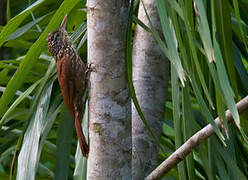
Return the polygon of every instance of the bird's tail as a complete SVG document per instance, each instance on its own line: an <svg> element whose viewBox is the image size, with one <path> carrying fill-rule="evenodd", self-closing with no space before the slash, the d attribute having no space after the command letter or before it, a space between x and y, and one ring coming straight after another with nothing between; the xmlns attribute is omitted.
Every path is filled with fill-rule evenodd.
<svg viewBox="0 0 248 180"><path fill-rule="evenodd" d="M75 116L75 125L76 131L78 138L81 150L84 157L86 157L88 155L89 149L89 148L84 135L82 129L81 124L79 120L79 113L76 113Z"/></svg>

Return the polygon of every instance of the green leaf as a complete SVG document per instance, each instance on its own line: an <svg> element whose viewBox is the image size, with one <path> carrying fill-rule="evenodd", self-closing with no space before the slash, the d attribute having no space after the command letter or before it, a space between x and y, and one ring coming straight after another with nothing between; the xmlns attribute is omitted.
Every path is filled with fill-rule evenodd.
<svg viewBox="0 0 248 180"><path fill-rule="evenodd" d="M242 39L246 49L246 51L248 51L246 39L245 35L241 21L240 13L239 8L239 4L237 0L233 0L232 3L233 1L234 10L236 18L237 19L240 32L241 36Z"/></svg>
<svg viewBox="0 0 248 180"><path fill-rule="evenodd" d="M15 101L6 112L0 121L0 129L1 129L5 121L9 115L22 101L24 99L34 90L41 81L42 79L38 81L31 86L16 99Z"/></svg>
<svg viewBox="0 0 248 180"><path fill-rule="evenodd" d="M138 17L133 15L132 17L134 22L140 26L145 30L148 32L151 32L150 28L144 24L141 20L138 19Z"/></svg>
<svg viewBox="0 0 248 180"><path fill-rule="evenodd" d="M220 49L218 44L217 41L214 40L214 50L216 58L217 72L219 77L221 89L222 89L224 99L225 99L227 107L228 107L238 128L240 129L240 120L238 112L234 99L234 94L230 85L223 61Z"/></svg>
<svg viewBox="0 0 248 180"><path fill-rule="evenodd" d="M240 54L236 46L234 46L235 52L235 66L238 74L241 80L242 84L244 87L247 94L248 94L248 83L247 85L248 79L248 74L247 70L246 70L241 58Z"/></svg>
<svg viewBox="0 0 248 180"><path fill-rule="evenodd" d="M189 49L191 52L192 57L195 67L199 80L200 78L201 85L208 101L213 110L214 108L214 106L210 96L210 94L207 88L207 86L203 75L202 68L200 65L199 59L197 55L196 47L194 41L195 35L192 30L191 23L190 25L191 19L188 19L189 16L190 18L190 12L187 11L191 11L187 8L185 7L188 7L184 5L183 11L185 18L185 25L186 33L189 43L189 47L186 49ZM178 26L178 29L181 30L180 27ZM186 3L190 3L188 0ZM184 60L187 61L188 61L188 59Z"/></svg>
<svg viewBox="0 0 248 180"><path fill-rule="evenodd" d="M78 141L77 146L77 148L75 156L75 167L73 177L74 175L74 180L87 180L87 158L83 157L82 154L80 146ZM88 100L85 105L85 107L84 116L82 122L83 133L84 133L86 139L88 139Z"/></svg>
<svg viewBox="0 0 248 180"><path fill-rule="evenodd" d="M214 1L216 6L215 7L215 12L214 17L215 15L216 22L212 22L216 24L217 29L217 33L219 40L221 50L223 55L223 59L227 68L228 73L230 78L230 82L234 90L236 96L238 93L236 75L235 68L233 59L233 55L232 36L231 15L230 13L229 2L226 0L222 0L220 1Z"/></svg>
<svg viewBox="0 0 248 180"><path fill-rule="evenodd" d="M216 124L213 117L210 112L202 97L198 88L196 84L196 82L194 76L193 77L189 71L189 74L191 79L191 83L196 96L198 102L201 108L201 110L203 114L203 115L209 122L212 126L216 134L220 139L223 144L225 145L224 139L225 139L221 132L220 131L220 130Z"/></svg>
<svg viewBox="0 0 248 180"><path fill-rule="evenodd" d="M189 91L189 87L190 87L188 82L186 82L185 86L182 90L182 114L184 134L184 142L188 140L189 138L195 134L196 130L196 123L192 110L191 104L189 98L190 96ZM189 180L193 180L197 179L196 177L195 170L195 166L193 156L193 152L191 152L186 158L187 171L188 177Z"/></svg>
<svg viewBox="0 0 248 180"><path fill-rule="evenodd" d="M196 5L198 10L199 15L198 20L199 28L199 32L204 48L209 62L211 62L215 61L214 53L212 45L212 43L209 26L208 23L206 14L204 5L203 4L202 0L195 0Z"/></svg>
<svg viewBox="0 0 248 180"><path fill-rule="evenodd" d="M8 23L11 18L11 13L10 4L10 0L7 0L7 4L6 7L7 5L6 10L6 20Z"/></svg>
<svg viewBox="0 0 248 180"><path fill-rule="evenodd" d="M42 130L45 124L46 117L50 101L53 83L51 83L46 86L38 103L35 112L32 117L27 129L25 132L22 145L19 156L18 157L18 162L17 175L16 179L18 180L27 179L34 179L35 177L37 166L37 162L39 162L39 141L41 136Z"/></svg>
<svg viewBox="0 0 248 180"><path fill-rule="evenodd" d="M5 47L7 47L20 48L29 49L32 45L33 43L31 42L19 39L14 39L16 40L11 40L5 43L4 46Z"/></svg>
<svg viewBox="0 0 248 180"><path fill-rule="evenodd" d="M171 65L171 76L172 90L172 94L173 112L173 117L175 132L175 147L178 148L183 144L184 140L183 136L182 121L180 117L181 112L180 103L180 92L178 80L178 77L174 66ZM187 179L186 169L186 165L185 161L178 163L178 168L180 179Z"/></svg>
<svg viewBox="0 0 248 180"><path fill-rule="evenodd" d="M56 158L55 175L55 179L62 180L67 180L68 178L69 173L70 157L70 151L72 143L73 134L74 126L72 118L67 109L65 106L66 105L63 105L61 113L59 126L56 144Z"/></svg>
<svg viewBox="0 0 248 180"><path fill-rule="evenodd" d="M12 100L13 96L18 88L20 88L25 79L28 75L32 68L35 64L37 62L38 58L43 50L45 49L46 45L46 40L48 33L55 29L57 27L58 27L62 20L65 14L70 12L74 6L78 3L79 0L65 0L61 5L54 15L50 22L39 38L31 47L22 61L18 69L12 78L9 82L4 93L3 94L0 100L0 118L6 110L9 103ZM13 31L9 32L12 27L7 25L5 29L1 32L0 37L0 45L7 37L2 37L6 35L5 31L6 32L12 33ZM29 12L28 11L32 6L31 6L25 10L25 12ZM38 1L34 4L36 4L41 1ZM9 23L13 22L14 21L10 21Z"/></svg>
<svg viewBox="0 0 248 180"><path fill-rule="evenodd" d="M126 50L125 54L127 70L128 81L130 93L132 99L136 109L140 117L146 128L157 145L163 150L159 141L158 137L156 137L155 133L154 133L149 125L147 120L142 112L142 111L137 98L136 95L132 79L132 17L134 0L132 0L130 5L129 8L128 24L126 36Z"/></svg>
<svg viewBox="0 0 248 180"><path fill-rule="evenodd" d="M87 27L86 22L83 22L76 31L72 34L70 38L71 38L72 42L73 42L81 36L87 29Z"/></svg>
<svg viewBox="0 0 248 180"><path fill-rule="evenodd" d="M171 8L174 9L181 19L184 20L185 18L185 16L183 14L182 8L181 8L177 2L177 1L166 0L166 2L170 4Z"/></svg>
<svg viewBox="0 0 248 180"><path fill-rule="evenodd" d="M6 26L2 29L0 36L0 48L2 45L8 38L16 29L29 14L32 11L39 7L45 0L38 0L26 9L16 16L10 20Z"/></svg>
<svg viewBox="0 0 248 180"><path fill-rule="evenodd" d="M49 13L39 18L34 21L32 21L28 23L20 28L19 28L13 33L11 35L7 40L7 41L15 39L19 37L29 30L36 24L41 21L46 17L52 13Z"/></svg>
<svg viewBox="0 0 248 180"><path fill-rule="evenodd" d="M171 29L168 16L167 17L166 5L164 0L157 0L157 6L161 24L162 26L163 33L166 40L166 42L168 49L166 56L168 57L173 65L177 71L177 73L182 84L184 86L185 77L184 75L184 71L181 62L180 57L177 51L177 46L174 39L173 33Z"/></svg>

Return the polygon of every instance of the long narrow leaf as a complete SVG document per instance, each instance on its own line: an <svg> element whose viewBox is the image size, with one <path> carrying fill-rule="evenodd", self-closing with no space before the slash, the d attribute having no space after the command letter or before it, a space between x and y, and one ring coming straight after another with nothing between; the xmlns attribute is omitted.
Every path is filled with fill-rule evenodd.
<svg viewBox="0 0 248 180"><path fill-rule="evenodd" d="M200 105L202 112L204 116L209 122L213 127L213 128L217 135L220 139L225 146L224 138L225 139L221 132L220 131L220 130L214 121L214 119L209 110L202 97L198 88L196 84L195 79L191 74L190 72L190 74L192 87L193 87L197 100Z"/></svg>
<svg viewBox="0 0 248 180"><path fill-rule="evenodd" d="M33 116L25 133L21 150L18 159L17 177L15 178L18 180L29 179L31 180L35 178L36 171L37 167L37 162L39 158L38 154L39 144L39 140L41 135L42 129L45 123L46 116L48 109L50 101L51 94L52 88L53 83L48 85L44 91L44 92L38 103L37 107L36 112Z"/></svg>
<svg viewBox="0 0 248 180"><path fill-rule="evenodd" d="M7 41L15 39L19 37L29 30L32 27L37 23L41 21L46 17L51 14L49 13L39 18L34 21L32 21L25 25L20 28L19 28L13 33L11 35L7 40Z"/></svg>
<svg viewBox="0 0 248 180"><path fill-rule="evenodd" d="M175 130L175 144L176 148L179 148L183 143L182 122L180 116L181 116L180 99L180 91L179 87L178 78L175 68L171 64L171 74L172 90L172 94L173 112L173 118ZM186 170L186 164L184 161L180 163L179 162L178 167L179 175L181 179L187 179Z"/></svg>
<svg viewBox="0 0 248 180"><path fill-rule="evenodd" d="M61 23L63 16L67 13L69 13L79 0L65 0L57 11L44 31L40 36L38 40L32 45L24 59L22 61L17 71L9 82L6 88L6 90L3 94L0 100L0 118L6 110L9 103L12 99L14 94L16 91L22 84L30 71L34 65L37 61L41 53L45 48L46 44L46 40L48 33L56 28ZM0 36L0 45L1 43L1 36L3 32L2 32ZM9 30L8 28L6 31ZM7 27L10 28L12 27Z"/></svg>
<svg viewBox="0 0 248 180"><path fill-rule="evenodd" d="M234 63L233 58L232 34L231 17L230 9L229 6L230 6L227 0L224 0L220 1L214 1L215 3L215 15L214 13L215 18L215 22L211 22L216 24L216 33L218 36L219 42L223 57L223 59L227 68L227 72L228 72L230 78L230 82L234 90L236 96L238 95L236 75Z"/></svg>
<svg viewBox="0 0 248 180"><path fill-rule="evenodd" d="M246 40L244 31L241 23L241 19L239 9L239 5L238 0L233 0L234 10L236 18L238 22L239 29L241 34L241 37L245 46L246 50L247 51L248 51L247 44L247 40Z"/></svg>
<svg viewBox="0 0 248 180"><path fill-rule="evenodd" d="M0 48L2 45L8 38L16 29L29 14L31 10L32 11L39 7L45 0L39 0L37 1L26 9L16 16L9 21L7 25L3 28L0 34Z"/></svg>
<svg viewBox="0 0 248 180"><path fill-rule="evenodd" d="M194 42L194 38L193 34L191 30L192 28L189 24L190 20L189 20L185 18L185 26L187 34L187 37L189 41L189 48L192 53L192 57L194 62L194 64L196 68L197 74L199 78L203 89L207 99L209 102L209 103L213 110L214 108L214 106L210 96L210 94L207 88L205 80L203 74L202 69L200 65L199 60L197 56L197 53L196 48ZM187 17L189 16L189 13L186 7L184 9L183 7L184 16ZM188 2L187 2L185 3L190 3Z"/></svg>
<svg viewBox="0 0 248 180"><path fill-rule="evenodd" d="M220 80L220 84L222 89L222 91L224 94L224 98L226 102L226 104L230 111L238 128L240 129L240 120L237 108L235 104L234 98L234 94L230 85L223 61L218 43L215 40L214 42L214 49L216 58L217 72Z"/></svg>
<svg viewBox="0 0 248 180"><path fill-rule="evenodd" d="M168 54L166 54L174 66L177 71L179 78L183 86L184 86L185 77L184 75L184 71L182 67L179 55L177 51L176 45L175 43L173 34L171 29L170 26L169 20L167 16L167 12L165 6L165 1L163 0L157 0L158 13L159 13L160 20L162 27L163 33L166 40L166 42L168 49Z"/></svg>
<svg viewBox="0 0 248 180"><path fill-rule="evenodd" d="M75 168L73 176L74 176L74 180L87 180L87 158L83 157L82 154L79 143L78 141L77 148L75 156ZM82 125L83 131L85 135L85 138L88 139L88 102L86 102L85 107L84 116L82 121Z"/></svg>
<svg viewBox="0 0 248 180"><path fill-rule="evenodd" d="M2 126L9 115L16 107L17 106L22 102L22 100L26 98L37 86L41 81L40 79L39 81L38 81L31 86L16 99L15 101L6 112L0 121L0 130Z"/></svg>
<svg viewBox="0 0 248 180"><path fill-rule="evenodd" d="M135 91L132 79L132 48L131 44L132 34L132 16L134 0L132 0L130 5L129 7L129 11L128 22L126 43L127 43L126 47L126 51L125 53L126 59L127 73L129 86L130 92L133 102L140 117L148 131L149 132L156 143L161 149L161 150L163 149L160 144L158 138L159 137L156 137L154 132L152 130L148 123L148 122L145 117L138 102Z"/></svg>
<svg viewBox="0 0 248 180"><path fill-rule="evenodd" d="M58 133L56 147L57 145L56 154L56 160L55 175L55 179L62 180L67 180L69 171L70 158L69 158L72 141L74 125L71 116L65 106L65 104L62 109L61 116L61 120L60 120Z"/></svg>
<svg viewBox="0 0 248 180"><path fill-rule="evenodd" d="M204 7L203 2L202 0L195 0L198 9L199 17L198 21L199 25L199 33L202 40L203 45L209 62L211 62L215 61L215 59L213 49L211 38L210 31L207 19L206 12Z"/></svg>
<svg viewBox="0 0 248 180"><path fill-rule="evenodd" d="M189 83L187 82L185 86L182 91L183 91L182 96L182 116L184 128L184 141L186 141L196 132L195 129L195 122L189 98L190 97L189 92ZM186 159L187 170L188 178L190 180L195 180L196 178L195 170L195 166L193 157L193 153L190 153Z"/></svg>

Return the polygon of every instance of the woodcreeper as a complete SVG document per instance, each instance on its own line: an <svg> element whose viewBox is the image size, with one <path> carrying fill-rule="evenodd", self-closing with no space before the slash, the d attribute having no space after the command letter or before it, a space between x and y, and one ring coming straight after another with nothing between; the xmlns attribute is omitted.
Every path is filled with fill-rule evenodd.
<svg viewBox="0 0 248 180"><path fill-rule="evenodd" d="M87 69L81 59L73 45L65 29L67 19L66 15L59 29L54 31L49 34L47 39L48 43L48 49L54 58L56 62L57 72L58 79L62 94L64 102L68 109L74 119L75 126L80 146L83 156L87 156L89 149L84 135L82 129L80 122L82 118L82 112L83 100L82 100L86 86L86 69Z"/></svg>

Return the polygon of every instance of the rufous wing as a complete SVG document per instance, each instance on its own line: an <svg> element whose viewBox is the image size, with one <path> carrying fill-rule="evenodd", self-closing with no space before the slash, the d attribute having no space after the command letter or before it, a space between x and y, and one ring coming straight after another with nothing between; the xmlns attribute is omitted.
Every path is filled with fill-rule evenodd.
<svg viewBox="0 0 248 180"><path fill-rule="evenodd" d="M66 58L62 58L56 62L57 68L57 74L60 87L64 102L71 114L74 118L74 104L73 99L75 96L75 85L73 82L73 80L71 70L71 63L69 59Z"/></svg>

